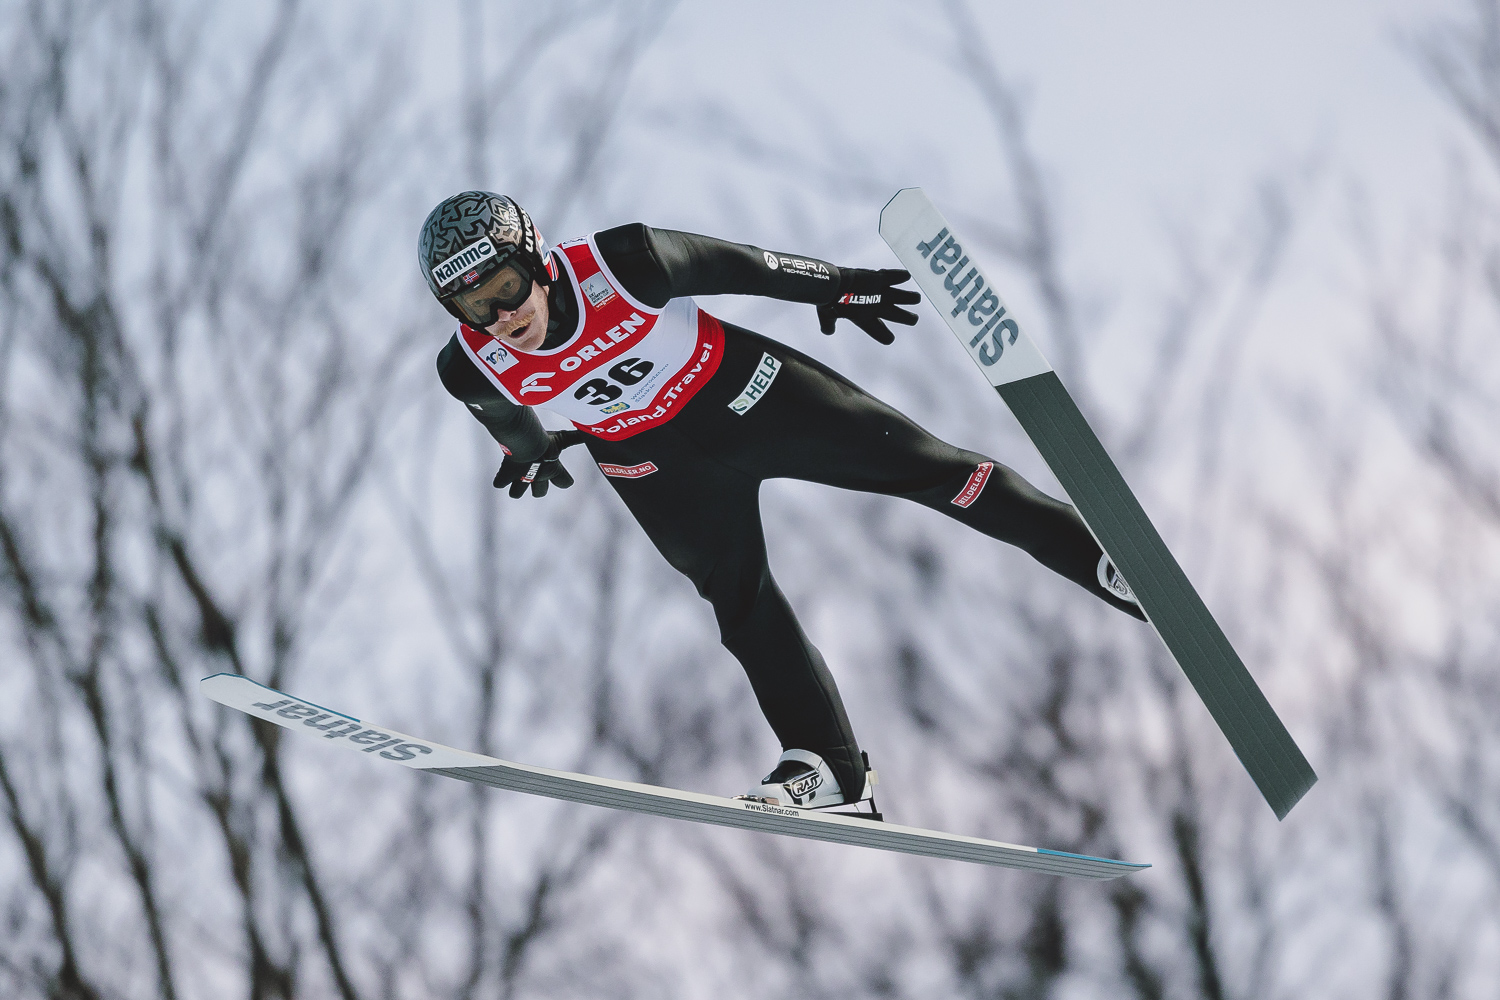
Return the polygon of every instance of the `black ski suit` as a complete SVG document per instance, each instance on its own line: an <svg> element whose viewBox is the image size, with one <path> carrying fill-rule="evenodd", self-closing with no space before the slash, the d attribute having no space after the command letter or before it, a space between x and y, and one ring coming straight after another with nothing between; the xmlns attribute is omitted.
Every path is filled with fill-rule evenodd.
<svg viewBox="0 0 1500 1000"><path fill-rule="evenodd" d="M724 357L710 381L667 422L620 441L589 439L586 446L599 464L630 467L651 463L656 471L639 478L608 479L661 554L691 581L714 608L723 643L744 667L763 712L785 749L802 748L823 756L844 789L862 789L864 765L836 685L819 651L804 634L769 570L757 499L761 481L786 477L913 500L1026 551L1044 565L1139 618L1137 606L1121 600L1097 581L1101 550L1073 507L1042 494L1014 472L984 456L948 445L822 364L780 343L726 323ZM597 233L594 241L613 274L636 299L656 307L677 296L751 293L796 301L831 301L838 278L814 288L783 271L768 269L760 248L635 224ZM459 346L455 335L437 359L442 382L519 460L532 461L546 449L547 438L531 409L511 403L489 382ZM576 293L565 276L551 285L548 349L567 339L578 311ZM768 387L743 414L730 408L762 366L764 354L781 363Z"/></svg>

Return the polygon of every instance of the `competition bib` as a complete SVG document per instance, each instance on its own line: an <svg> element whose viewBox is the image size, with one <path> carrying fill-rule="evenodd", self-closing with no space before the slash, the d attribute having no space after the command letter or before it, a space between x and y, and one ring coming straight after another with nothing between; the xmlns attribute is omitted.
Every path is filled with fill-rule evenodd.
<svg viewBox="0 0 1500 1000"><path fill-rule="evenodd" d="M519 353L483 331L461 324L458 338L469 356L506 398L518 404L544 407L565 416L580 429L610 440L621 440L670 420L716 371L724 351L724 333L717 319L698 309L692 298L673 299L659 310L632 298L611 274L590 237L561 244L556 251L564 266L558 279L572 283L580 313L577 331L563 344L551 350Z"/></svg>

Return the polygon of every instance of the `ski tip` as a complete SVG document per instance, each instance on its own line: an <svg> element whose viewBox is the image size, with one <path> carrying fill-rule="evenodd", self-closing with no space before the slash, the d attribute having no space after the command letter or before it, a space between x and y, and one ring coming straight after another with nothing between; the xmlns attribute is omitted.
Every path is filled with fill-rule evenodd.
<svg viewBox="0 0 1500 1000"><path fill-rule="evenodd" d="M247 700L264 696L247 692L246 687L283 698L285 703L294 701L354 722L361 722L357 717L296 697L237 673L221 672L200 679L200 692L215 702L252 715L257 715L251 708L267 708L260 704L247 705Z"/></svg>
<svg viewBox="0 0 1500 1000"><path fill-rule="evenodd" d="M880 214L885 214L885 209L891 207L891 202L903 195L910 190L915 190L915 192L921 192L921 187L902 187L887 199L880 209Z"/></svg>
<svg viewBox="0 0 1500 1000"><path fill-rule="evenodd" d="M1152 867L1149 863L1136 863L1118 860L1058 851L1044 848L1037 848L1038 853L1054 856L1082 860L1136 870L1140 870Z"/></svg>
<svg viewBox="0 0 1500 1000"><path fill-rule="evenodd" d="M900 188L887 202L882 208L880 214L880 219L883 224L886 212L891 208L891 206L909 192L915 192L919 195L922 195L922 189L918 186Z"/></svg>

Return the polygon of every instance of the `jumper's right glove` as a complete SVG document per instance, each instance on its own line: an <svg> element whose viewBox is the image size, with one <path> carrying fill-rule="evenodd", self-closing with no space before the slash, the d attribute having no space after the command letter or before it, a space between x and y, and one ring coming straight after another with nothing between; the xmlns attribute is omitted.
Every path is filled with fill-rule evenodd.
<svg viewBox="0 0 1500 1000"><path fill-rule="evenodd" d="M574 479L559 460L563 449L587 440L587 435L582 431L568 430L564 431L548 431L549 444L542 456L531 462L520 462L511 455L506 456L494 479L493 486L498 489L509 485L509 497L520 498L529 486L534 497L545 497L551 483L562 489L574 486Z"/></svg>
<svg viewBox="0 0 1500 1000"><path fill-rule="evenodd" d="M910 273L900 269L873 270L840 267L839 296L834 302L816 307L823 334L833 334L837 318L848 319L879 343L889 345L895 338L884 321L890 321L910 326L918 322L915 314L898 306L915 304L921 300L920 294L912 290L892 287L910 279Z"/></svg>

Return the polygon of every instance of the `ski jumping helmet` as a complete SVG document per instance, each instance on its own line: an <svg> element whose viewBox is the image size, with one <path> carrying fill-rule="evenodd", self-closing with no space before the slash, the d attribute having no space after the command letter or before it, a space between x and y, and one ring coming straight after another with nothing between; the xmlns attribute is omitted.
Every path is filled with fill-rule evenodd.
<svg viewBox="0 0 1500 1000"><path fill-rule="evenodd" d="M466 191L443 200L426 218L419 239L419 262L430 290L450 314L480 331L494 323L500 310L517 309L529 296L533 280L547 286L553 278L546 265L547 248L539 231L519 204L507 196L481 191Z"/></svg>

